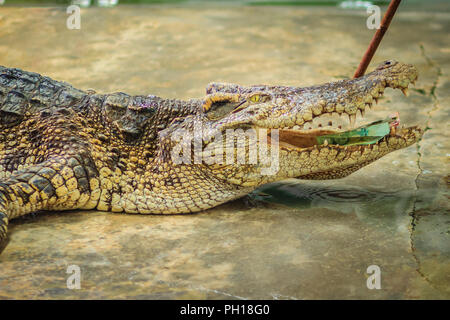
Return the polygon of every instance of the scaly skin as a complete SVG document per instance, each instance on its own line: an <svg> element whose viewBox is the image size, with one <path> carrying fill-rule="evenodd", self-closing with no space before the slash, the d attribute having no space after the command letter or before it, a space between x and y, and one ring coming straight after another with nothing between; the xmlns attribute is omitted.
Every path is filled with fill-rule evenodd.
<svg viewBox="0 0 450 320"><path fill-rule="evenodd" d="M395 130L376 144L360 146L325 145L310 147L295 146L289 138L290 134L314 132L304 129L304 125L313 123L314 118L333 113L348 115L352 123L358 111L362 112L388 87L404 89L418 77L414 66L388 61L380 65L375 71L355 80L345 80L307 88L272 86L258 86L244 87L233 84L209 84L206 98L186 101L164 99L153 96L131 96L121 93L103 95L76 89L65 83L52 80L34 73L0 67L0 241L5 239L9 220L25 214L42 210L94 209L105 211L148 214L175 214L201 211L247 194L262 184L294 177L302 179L331 179L344 177L388 153L409 146L421 138L422 130L416 127ZM186 135L199 123L203 126L200 154L208 159L207 148L222 156L226 150L241 153L249 151L249 140L239 144L211 139L217 133L225 134L227 129L271 129L280 128L280 144L268 144L269 151L279 151L279 170L270 175L261 174L261 169L271 165L258 162L253 164L196 162L175 164L171 155L175 149L174 134ZM188 159L195 160L193 152ZM338 128L327 128L334 132Z"/></svg>

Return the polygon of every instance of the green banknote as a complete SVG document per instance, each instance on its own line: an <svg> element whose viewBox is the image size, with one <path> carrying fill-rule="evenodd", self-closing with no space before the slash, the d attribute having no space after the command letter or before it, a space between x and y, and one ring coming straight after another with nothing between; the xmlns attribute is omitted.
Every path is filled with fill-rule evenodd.
<svg viewBox="0 0 450 320"><path fill-rule="evenodd" d="M372 144L376 143L384 137L389 134L390 128L394 122L398 120L397 116L391 117L385 120L379 120L358 128L352 130L339 133L319 136L316 137L318 145L324 144L326 140L329 144L349 146L352 145L365 145Z"/></svg>

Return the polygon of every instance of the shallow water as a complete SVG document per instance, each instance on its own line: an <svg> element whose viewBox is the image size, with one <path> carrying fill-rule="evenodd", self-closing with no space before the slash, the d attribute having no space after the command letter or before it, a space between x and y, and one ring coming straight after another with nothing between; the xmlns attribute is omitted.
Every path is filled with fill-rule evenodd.
<svg viewBox="0 0 450 320"><path fill-rule="evenodd" d="M13 221L10 228L10 242L0 257L0 298L7 298L228 298L305 299L328 298L402 299L415 298L449 298L450 271L449 164L449 119L448 108L450 83L448 77L450 69L448 38L450 17L448 5L437 2L438 9L418 12L415 6L402 7L374 59L374 63L391 58L417 65L420 79L408 98L391 89L369 115L369 119L384 118L390 110L399 111L403 123L417 123L430 127L418 145L391 154L345 179L328 181L309 181L291 180L262 187L245 200L238 200L196 215L166 217L107 214L99 212L51 212ZM0 64L41 73L83 89L93 88L101 92L123 91L132 94L152 94L168 97L189 98L202 96L209 81L302 85L312 85L351 76L373 32L365 28L365 10L346 11L338 8L181 5L173 6L126 6L82 9L81 30L67 30L65 8L28 8L0 7ZM69 290L66 286L66 267L77 264L82 270L81 290ZM382 273L382 290L369 290L366 285L367 266L379 265Z"/></svg>

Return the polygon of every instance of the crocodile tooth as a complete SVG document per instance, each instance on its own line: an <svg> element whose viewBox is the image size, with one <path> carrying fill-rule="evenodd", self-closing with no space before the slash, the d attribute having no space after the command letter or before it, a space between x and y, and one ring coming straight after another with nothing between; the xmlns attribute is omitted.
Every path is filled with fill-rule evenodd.
<svg viewBox="0 0 450 320"><path fill-rule="evenodd" d="M359 109L359 110L361 114L362 119L365 115L365 110L363 109Z"/></svg>
<svg viewBox="0 0 450 320"><path fill-rule="evenodd" d="M379 101L378 97L374 97L375 103L378 104L378 99Z"/></svg>
<svg viewBox="0 0 450 320"><path fill-rule="evenodd" d="M406 87L407 88L402 88L401 90L405 96L408 96L408 88Z"/></svg>
<svg viewBox="0 0 450 320"><path fill-rule="evenodd" d="M353 128L355 124L356 120L356 114L351 114L353 115L349 115L350 127L352 127Z"/></svg>
<svg viewBox="0 0 450 320"><path fill-rule="evenodd" d="M327 146L328 145L328 141L326 138L323 143L324 146Z"/></svg>
<svg viewBox="0 0 450 320"><path fill-rule="evenodd" d="M391 126L390 131L390 135L395 135L396 133L396 126Z"/></svg>

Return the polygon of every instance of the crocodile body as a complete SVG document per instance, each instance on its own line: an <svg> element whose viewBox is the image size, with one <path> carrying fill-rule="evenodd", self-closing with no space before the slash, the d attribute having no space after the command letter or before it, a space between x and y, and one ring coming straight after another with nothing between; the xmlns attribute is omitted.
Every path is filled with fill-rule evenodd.
<svg viewBox="0 0 450 320"><path fill-rule="evenodd" d="M6 239L8 221L16 217L41 210L95 209L103 211L148 214L169 214L198 212L243 196L263 184L288 178L313 179L332 179L344 177L388 153L412 145L422 136L422 130L417 127L398 129L373 145L345 146L328 144L309 147L298 146L290 140L299 132L311 134L316 129L305 129L315 119L327 115L347 115L351 122L380 96L386 87L405 89L418 78L414 66L388 61L366 76L352 80L344 80L313 87L254 86L246 87L233 84L211 83L204 98L185 101L159 98L155 96L130 96L123 93L103 94L75 89L69 85L32 72L0 67L0 241ZM254 163L208 163L204 160L176 163L171 156L177 145L171 137L191 131L199 124L203 127L200 152L205 160L212 153L204 154L207 147L216 155L231 150L237 154L248 152L252 144L246 139L241 145L210 138L231 129L279 129L280 144L269 143L269 149L277 148L279 167L272 175L262 175L261 169L268 164ZM193 151L188 158L192 161L195 156Z"/></svg>

